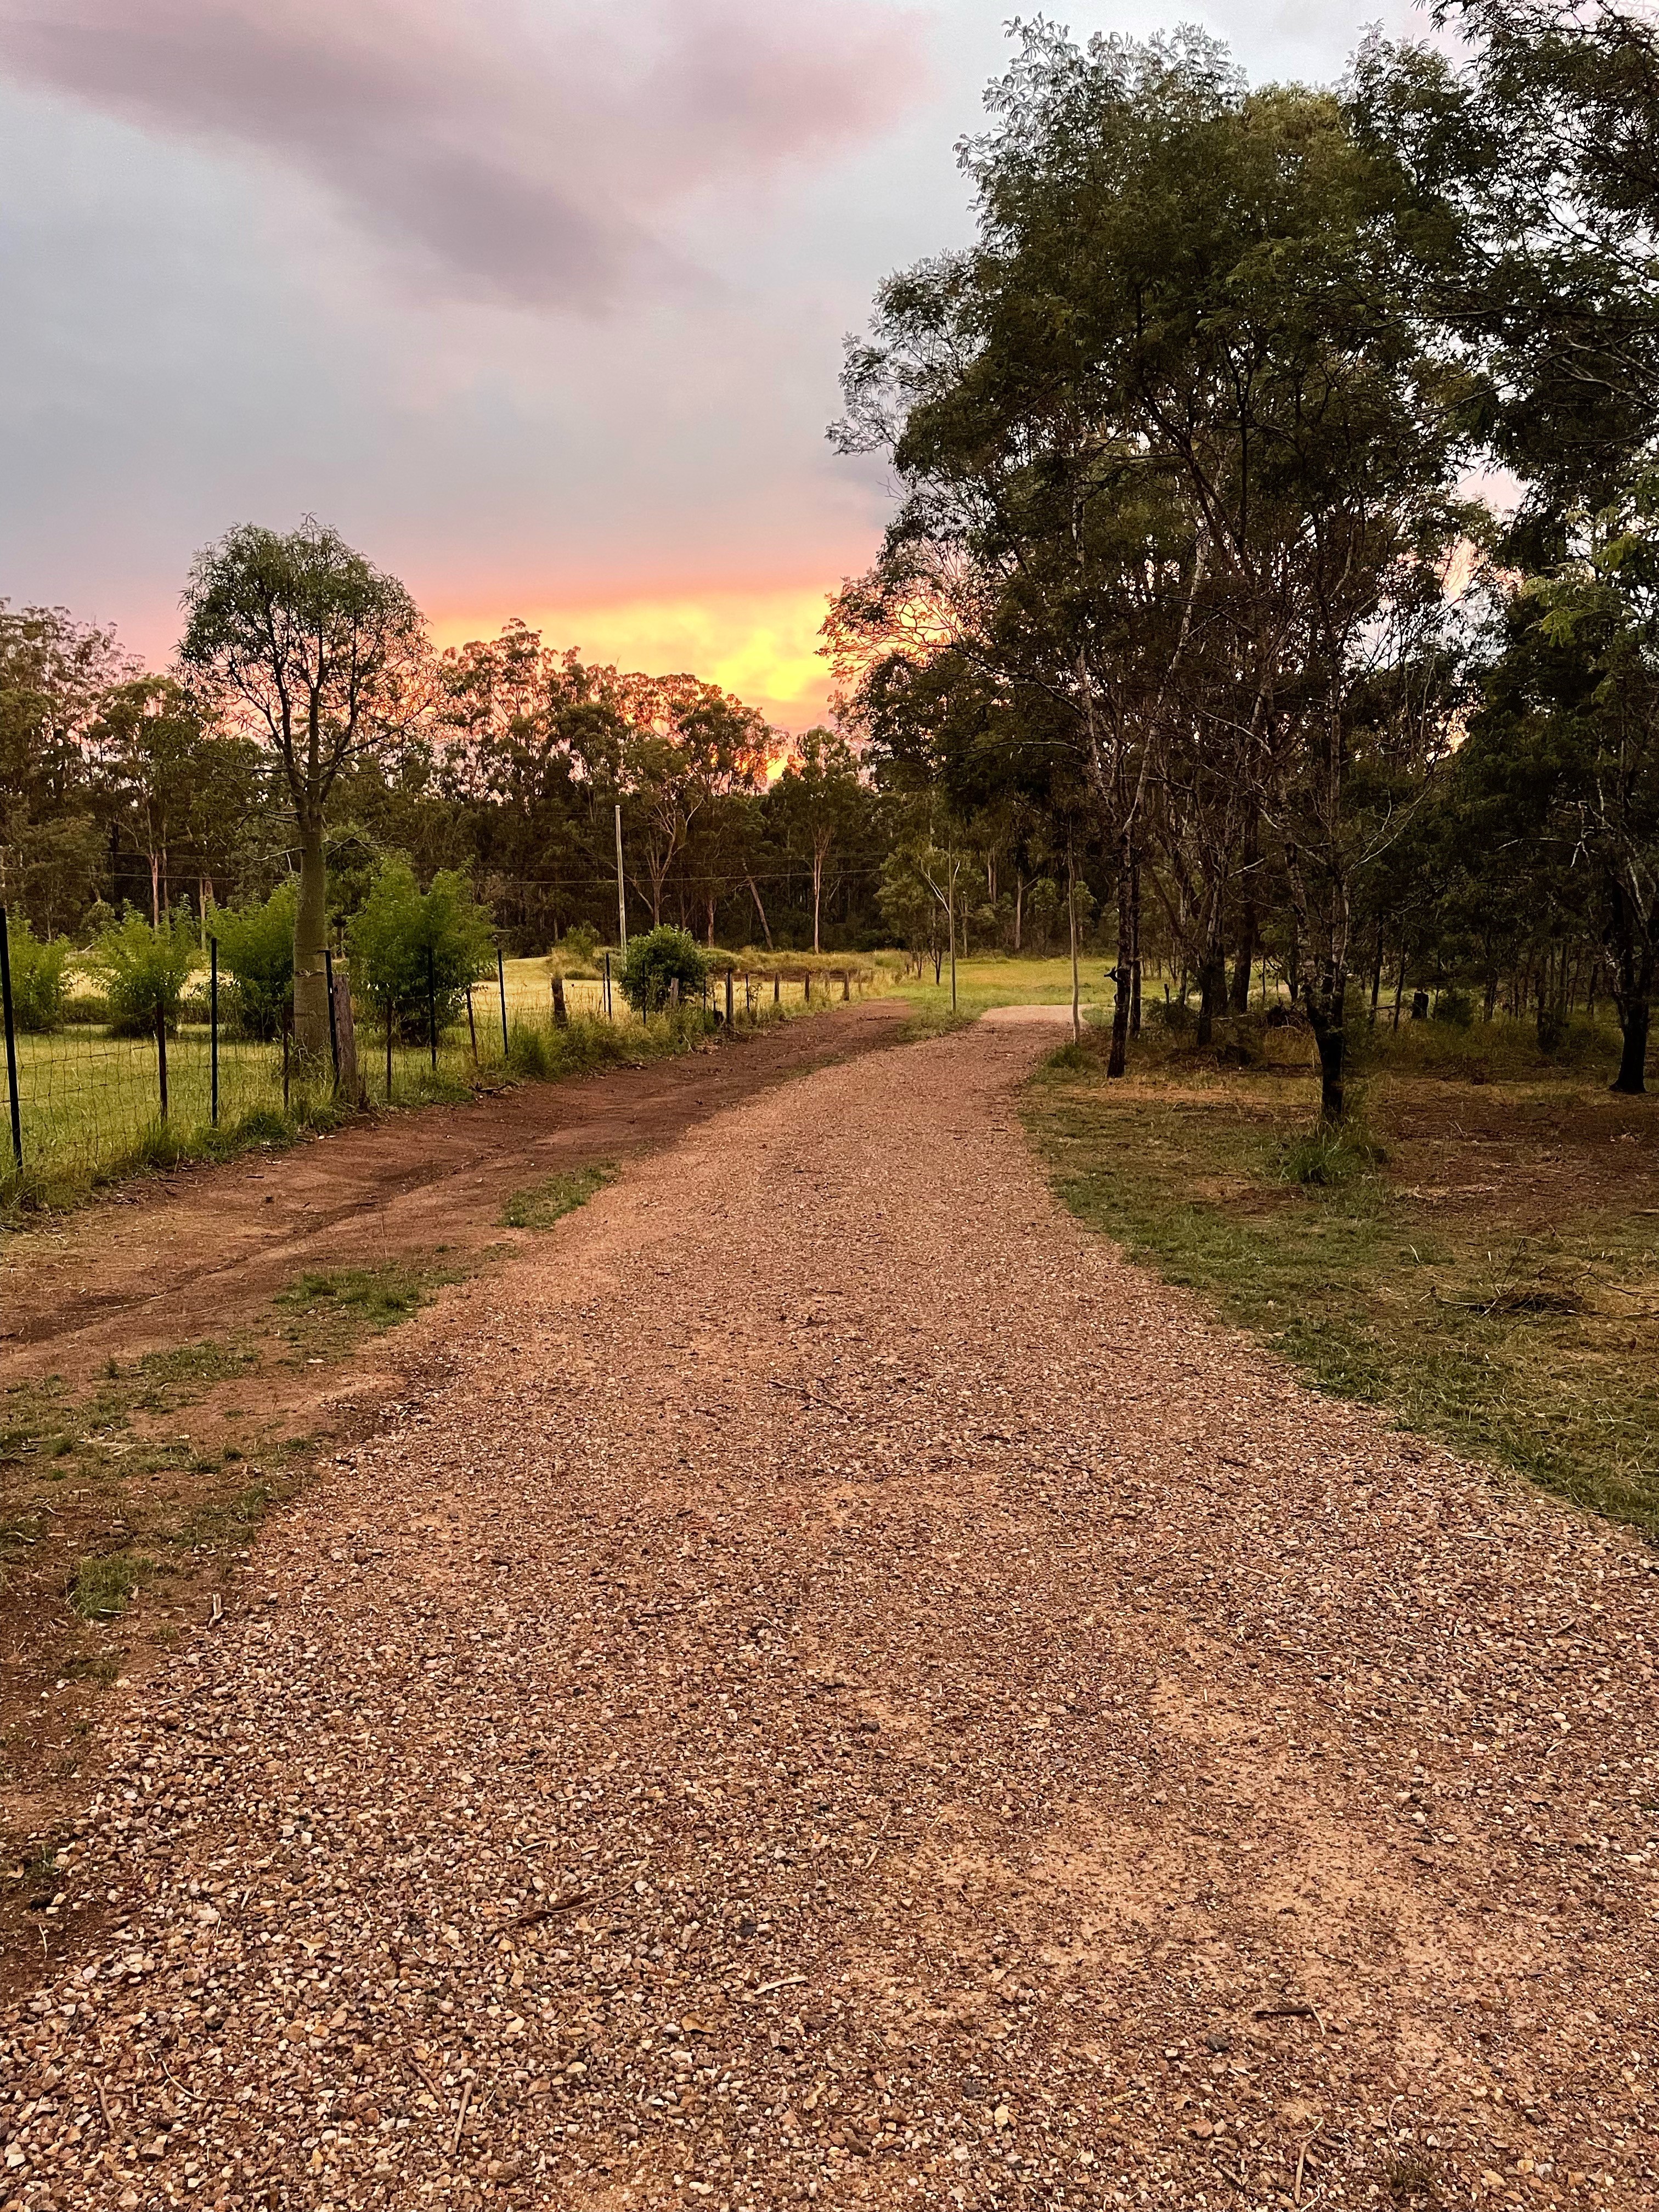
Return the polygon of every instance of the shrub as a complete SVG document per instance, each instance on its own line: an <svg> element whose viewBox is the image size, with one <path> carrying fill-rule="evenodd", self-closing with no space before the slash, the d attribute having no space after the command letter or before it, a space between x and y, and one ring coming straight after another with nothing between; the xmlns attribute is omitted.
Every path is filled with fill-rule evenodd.
<svg viewBox="0 0 1659 2212"><path fill-rule="evenodd" d="M1474 1019L1475 1008L1473 998L1469 994L1455 988L1449 988L1441 991L1434 1005L1433 1018L1437 1021L1461 1030L1469 1030Z"/></svg>
<svg viewBox="0 0 1659 2212"><path fill-rule="evenodd" d="M297 885L291 881L280 885L265 902L219 913L213 919L222 969L233 979L239 1024L246 1035L261 1042L273 1042L284 1030L293 1005L294 973L293 953Z"/></svg>
<svg viewBox="0 0 1659 2212"><path fill-rule="evenodd" d="M55 1030L64 1024L65 994L64 973L73 950L66 939L36 939L25 921L19 918L9 921L9 950L15 1018L19 1030L36 1033Z"/></svg>
<svg viewBox="0 0 1659 2212"><path fill-rule="evenodd" d="M180 910L155 927L139 914L131 912L120 924L100 935L88 958L88 965L102 979L112 1030L115 1035L138 1036L154 1033L159 1016L170 1029L176 1028L185 991L200 956L195 925L187 913Z"/></svg>
<svg viewBox="0 0 1659 2212"><path fill-rule="evenodd" d="M708 972L703 956L688 931L662 925L630 941L622 973L621 988L629 1005L637 1013L656 1012L669 1002L672 985L678 981L682 1003L701 994Z"/></svg>
<svg viewBox="0 0 1659 2212"><path fill-rule="evenodd" d="M1328 1188L1351 1182L1372 1173L1387 1158L1356 1109L1340 1123L1322 1121L1313 1128L1288 1141L1279 1152L1277 1165L1279 1180L1304 1188Z"/></svg>
<svg viewBox="0 0 1659 2212"><path fill-rule="evenodd" d="M489 972L494 962L494 930L489 915L477 903L469 880L455 871L441 871L423 894L408 862L399 856L383 862L349 930L356 987L380 1018L419 1033L428 1018L429 982L435 999L438 1023L443 1027L458 1018L467 987Z"/></svg>
<svg viewBox="0 0 1659 2212"><path fill-rule="evenodd" d="M568 929L559 951L562 957L563 972L568 975L593 970L600 944L599 933L591 924L577 924Z"/></svg>

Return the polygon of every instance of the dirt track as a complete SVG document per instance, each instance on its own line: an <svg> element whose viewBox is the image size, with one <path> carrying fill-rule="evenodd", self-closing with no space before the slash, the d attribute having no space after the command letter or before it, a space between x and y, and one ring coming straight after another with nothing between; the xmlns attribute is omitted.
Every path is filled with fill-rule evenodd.
<svg viewBox="0 0 1659 2212"><path fill-rule="evenodd" d="M1316 1399L1056 1212L1016 1126L1012 1088L1048 1037L987 1025L946 1041L831 1068L716 1117L629 1173L526 1256L411 1324L453 1363L444 1394L404 1412L263 1539L246 1601L147 1690L131 1753L88 1819L65 1885L112 1896L124 1931L0 2025L0 2070L21 2092L0 2202L33 2206L791 2203L1654 2205L1655 1571L1643 1548Z"/></svg>
<svg viewBox="0 0 1659 2212"><path fill-rule="evenodd" d="M265 1162L257 1156L132 1182L86 1212L0 1241L0 1382L50 1370L76 1380L111 1355L124 1358L231 1324L258 1310L301 1272L444 1248L462 1256L497 1241L501 1202L513 1191L550 1174L604 1158L626 1158L678 1136L684 1128L799 1071L890 1042L912 1012L905 1001L882 999L758 1030L737 1044L556 1085L526 1085L468 1105L373 1117Z"/></svg>

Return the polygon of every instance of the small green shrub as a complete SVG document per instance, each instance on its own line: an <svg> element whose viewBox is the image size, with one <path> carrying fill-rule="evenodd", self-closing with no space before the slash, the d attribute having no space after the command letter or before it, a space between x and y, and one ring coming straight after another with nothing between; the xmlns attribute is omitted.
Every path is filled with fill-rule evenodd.
<svg viewBox="0 0 1659 2212"><path fill-rule="evenodd" d="M440 871L425 893L421 892L411 866L400 856L383 862L349 930L355 985L383 1025L389 1014L399 1031L424 1035L429 1015L428 990L435 999L436 1019L441 1029L459 1019L468 986L494 970L494 928L465 878L456 871Z"/></svg>
<svg viewBox="0 0 1659 2212"><path fill-rule="evenodd" d="M600 943L599 933L589 924L577 924L567 930L562 943L554 951L553 962L556 971L568 977L592 977L597 971L596 963Z"/></svg>
<svg viewBox="0 0 1659 2212"><path fill-rule="evenodd" d="M234 983L235 1022L244 1035L266 1043L281 1036L292 1008L294 981L293 946L298 886L290 882L280 884L267 901L214 915L211 926L218 942L221 968Z"/></svg>
<svg viewBox="0 0 1659 2212"><path fill-rule="evenodd" d="M9 950L15 1018L19 1030L33 1033L46 1033L64 1026L65 989L64 974L73 950L66 939L38 939L21 917L13 917L9 923Z"/></svg>
<svg viewBox="0 0 1659 2212"><path fill-rule="evenodd" d="M1468 993L1455 988L1448 988L1441 991L1435 1001L1432 1018L1436 1021L1459 1030L1468 1030L1473 1024L1475 1014L1475 1003Z"/></svg>
<svg viewBox="0 0 1659 2212"><path fill-rule="evenodd" d="M170 1029L176 1028L185 989L200 957L196 925L182 909L154 927L139 914L131 912L118 926L102 933L88 957L88 964L103 982L112 1032L117 1035L140 1036L154 1033L159 1015Z"/></svg>
<svg viewBox="0 0 1659 2212"><path fill-rule="evenodd" d="M1276 1165L1279 1181L1304 1188L1329 1188L1352 1183L1372 1174L1387 1159L1384 1152L1356 1109L1340 1123L1321 1121L1315 1127L1287 1141L1278 1152Z"/></svg>
<svg viewBox="0 0 1659 2212"><path fill-rule="evenodd" d="M664 925L631 940L622 972L621 987L628 1004L636 1013L656 1013L670 1002L673 985L678 982L682 1004L701 996L708 972L705 959L688 931Z"/></svg>

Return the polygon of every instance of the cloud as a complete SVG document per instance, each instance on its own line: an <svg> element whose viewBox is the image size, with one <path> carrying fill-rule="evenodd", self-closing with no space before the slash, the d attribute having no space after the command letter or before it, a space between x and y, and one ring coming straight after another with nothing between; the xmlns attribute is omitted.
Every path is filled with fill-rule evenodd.
<svg viewBox="0 0 1659 2212"><path fill-rule="evenodd" d="M603 309L638 283L685 272L674 234L676 210L708 187L753 186L785 168L870 138L913 102L923 75L921 19L883 0L843 0L835 9L777 0L0 0L0 68L21 84L60 94L166 137L243 150L302 173L394 252L424 289L519 306Z"/></svg>

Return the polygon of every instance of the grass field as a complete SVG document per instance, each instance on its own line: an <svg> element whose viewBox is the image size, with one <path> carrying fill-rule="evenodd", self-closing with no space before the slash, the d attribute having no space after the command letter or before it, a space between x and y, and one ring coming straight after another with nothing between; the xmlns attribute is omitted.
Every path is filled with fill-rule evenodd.
<svg viewBox="0 0 1659 2212"><path fill-rule="evenodd" d="M1407 1426L1501 1462L1573 1501L1659 1535L1659 1102L1612 1097L1606 1086L1617 1055L1610 1031L1585 1044L1583 1065L1565 1067L1542 1058L1528 1026L1498 1023L1460 1032L1428 1022L1365 1040L1358 1138L1335 1147L1312 1137L1318 1098L1309 1039L1295 1030L1254 1033L1257 1065L1240 1066L1149 1038L1133 1054L1127 1079L1109 1085L1095 1044L1056 1054L1027 1092L1028 1124L1066 1205L1172 1282L1188 1285L1327 1392L1381 1404Z"/></svg>
<svg viewBox="0 0 1659 2212"><path fill-rule="evenodd" d="M1069 953L1042 958L993 955L958 961L957 979L958 1011L969 1018L996 1006L1012 1004L1069 1004L1073 988ZM931 962L926 963L921 979L895 954L877 955L882 988L911 1000L923 1017L934 1021L951 1009L951 977L948 962L943 964L939 981L934 984ZM1114 988L1106 976L1111 957L1093 952L1079 961L1080 1000L1085 1008L1103 1009L1109 1006Z"/></svg>

